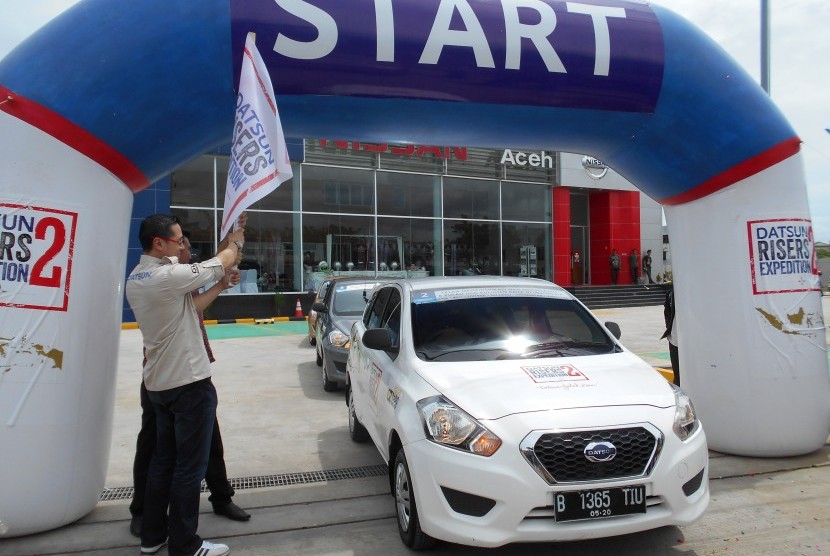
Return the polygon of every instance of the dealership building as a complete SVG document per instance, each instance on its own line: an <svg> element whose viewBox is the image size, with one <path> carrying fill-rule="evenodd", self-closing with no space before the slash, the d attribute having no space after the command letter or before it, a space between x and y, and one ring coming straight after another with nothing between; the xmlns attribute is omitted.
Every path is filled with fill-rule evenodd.
<svg viewBox="0 0 830 556"><path fill-rule="evenodd" d="M661 206L595 158L570 153L447 146L360 143L356 141L308 139L288 142L294 177L249 208L241 283L219 297L209 311L210 318L268 318L278 313L292 315L298 297L307 313L310 293L328 274L388 277L448 276L478 274L537 277L568 287L575 285L607 285L611 283L609 256L615 248L622 259L619 284L631 284L628 253L652 251L654 277L670 269ZM228 150L219 149L196 158L135 196L127 269L135 267L141 252L136 231L142 218L157 211L178 216L198 258L205 259L216 253L229 163ZM135 321L128 305L124 305L124 321Z"/></svg>

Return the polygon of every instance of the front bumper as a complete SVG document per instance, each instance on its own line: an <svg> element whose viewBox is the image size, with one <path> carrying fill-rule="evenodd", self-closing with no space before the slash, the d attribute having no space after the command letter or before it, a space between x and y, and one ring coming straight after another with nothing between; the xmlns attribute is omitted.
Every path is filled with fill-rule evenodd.
<svg viewBox="0 0 830 556"><path fill-rule="evenodd" d="M429 535L447 541L475 546L494 547L514 542L544 542L577 540L626 534L666 526L679 526L691 524L702 516L709 503L708 474L708 453L704 431L700 428L683 443L670 430L675 409L639 408L595 408L517 415L482 423L505 442L495 455L486 458L439 445L427 440L414 441L404 447L408 460L422 528ZM550 484L536 471L520 452L519 442L533 430L577 430L591 428L627 426L632 423L649 423L664 433L664 443L651 471L645 477L593 482ZM647 500L646 513L580 521L558 522L554 520L553 498L555 492L628 486L645 484Z"/></svg>
<svg viewBox="0 0 830 556"><path fill-rule="evenodd" d="M323 350L325 355L324 359L325 369L328 379L342 385L346 383L346 365L349 355L349 350L332 345L326 338L323 343Z"/></svg>

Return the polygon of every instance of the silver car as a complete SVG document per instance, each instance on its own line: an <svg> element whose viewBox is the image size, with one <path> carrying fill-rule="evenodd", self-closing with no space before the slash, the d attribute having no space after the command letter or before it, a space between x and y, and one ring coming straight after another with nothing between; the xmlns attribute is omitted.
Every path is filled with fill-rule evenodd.
<svg viewBox="0 0 830 556"><path fill-rule="evenodd" d="M316 364L322 368L322 384L325 391L335 391L341 385L345 383L346 377L345 371L350 347L349 337L352 326L362 315L372 290L380 282L370 277L347 277L331 282L322 301L314 303L312 309L317 313L315 325Z"/></svg>

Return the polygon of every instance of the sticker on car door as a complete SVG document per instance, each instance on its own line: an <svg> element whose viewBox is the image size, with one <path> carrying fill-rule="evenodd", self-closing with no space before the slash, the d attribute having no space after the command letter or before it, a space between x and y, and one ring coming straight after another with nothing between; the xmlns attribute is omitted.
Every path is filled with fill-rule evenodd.
<svg viewBox="0 0 830 556"><path fill-rule="evenodd" d="M377 412L377 397L382 377L382 370L374 363L372 363L369 373L369 399L372 408Z"/></svg>

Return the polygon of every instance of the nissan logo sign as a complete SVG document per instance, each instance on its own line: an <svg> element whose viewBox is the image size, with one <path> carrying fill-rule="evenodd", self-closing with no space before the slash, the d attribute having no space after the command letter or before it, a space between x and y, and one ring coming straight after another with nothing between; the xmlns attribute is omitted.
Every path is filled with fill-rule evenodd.
<svg viewBox="0 0 830 556"><path fill-rule="evenodd" d="M584 454L587 459L592 462L607 462L613 460L617 453L616 447L610 442L604 441L592 442L587 445L584 450Z"/></svg>
<svg viewBox="0 0 830 556"><path fill-rule="evenodd" d="M582 161L582 165L588 176L597 180L602 178L606 175L608 168L601 160L588 156L583 156Z"/></svg>

